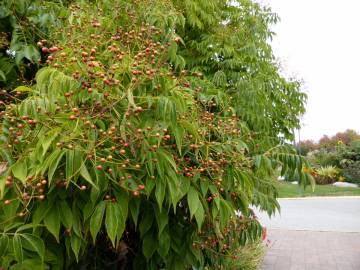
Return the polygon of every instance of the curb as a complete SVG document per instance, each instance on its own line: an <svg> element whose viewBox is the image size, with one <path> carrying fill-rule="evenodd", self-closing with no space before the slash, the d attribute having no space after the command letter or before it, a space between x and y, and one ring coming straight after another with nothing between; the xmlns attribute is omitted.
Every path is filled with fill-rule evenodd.
<svg viewBox="0 0 360 270"><path fill-rule="evenodd" d="M360 234L360 231L344 231L326 230L319 230L301 229L297 229L279 228L271 228L267 227L268 235L268 237L271 233L271 231L282 231L299 232L303 232L326 233L337 233L354 234Z"/></svg>
<svg viewBox="0 0 360 270"><path fill-rule="evenodd" d="M282 198L277 198L277 200L301 200L318 199L346 199L351 198L356 199L360 199L360 196L309 196L305 197L300 197Z"/></svg>

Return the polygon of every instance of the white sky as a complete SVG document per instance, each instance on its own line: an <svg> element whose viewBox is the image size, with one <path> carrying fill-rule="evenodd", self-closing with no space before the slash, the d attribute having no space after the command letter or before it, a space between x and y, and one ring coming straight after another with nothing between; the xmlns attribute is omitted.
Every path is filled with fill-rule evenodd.
<svg viewBox="0 0 360 270"><path fill-rule="evenodd" d="M286 73L304 80L305 84L303 88L308 94L307 112L303 119L303 127L301 131L301 139L310 139L317 140L324 134L331 135L350 128L360 131L360 124L359 120L360 110L360 0L344 0L340 1L330 0L263 0L262 3L268 3L281 19L277 26L273 29L277 34L273 42L274 53L279 59Z"/></svg>

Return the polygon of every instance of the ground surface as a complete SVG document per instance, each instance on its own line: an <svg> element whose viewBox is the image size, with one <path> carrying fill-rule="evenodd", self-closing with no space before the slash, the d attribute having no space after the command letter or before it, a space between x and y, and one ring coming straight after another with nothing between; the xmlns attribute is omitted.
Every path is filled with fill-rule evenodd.
<svg viewBox="0 0 360 270"><path fill-rule="evenodd" d="M303 188L288 182L279 182L279 186L278 189L280 198L304 197L313 196L360 196L360 188L338 187L330 185L317 185L315 188L314 193L309 185L305 190Z"/></svg>
<svg viewBox="0 0 360 270"><path fill-rule="evenodd" d="M279 200L282 210L281 215L276 215L271 221L264 213L257 213L261 222L267 227L269 231L268 238L270 242L268 250L261 269L268 270L360 270L360 197L327 197L322 198L281 199Z"/></svg>
<svg viewBox="0 0 360 270"><path fill-rule="evenodd" d="M360 232L360 197L320 197L316 198L283 199L278 199L281 207L281 213L276 215L270 219L266 214L260 213L258 215L262 224L266 227L272 229L302 230L325 231L350 232Z"/></svg>
<svg viewBox="0 0 360 270"><path fill-rule="evenodd" d="M271 242L262 266L260 270L360 270L360 233L323 232L305 231L270 230L268 238Z"/></svg>

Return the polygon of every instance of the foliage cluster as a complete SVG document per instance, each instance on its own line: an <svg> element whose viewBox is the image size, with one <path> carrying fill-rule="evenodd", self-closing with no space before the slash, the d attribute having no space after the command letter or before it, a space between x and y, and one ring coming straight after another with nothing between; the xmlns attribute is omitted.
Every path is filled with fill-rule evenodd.
<svg viewBox="0 0 360 270"><path fill-rule="evenodd" d="M339 173L339 169L333 166L329 165L327 166L318 168L317 170L316 168L316 173L315 178L316 184L324 185L329 184L331 184L337 181L338 179Z"/></svg>
<svg viewBox="0 0 360 270"><path fill-rule="evenodd" d="M42 56L41 52L36 43L39 40L47 38L53 28L59 24L57 21L61 16L61 9L67 1L56 1L24 0L20 1L14 0L7 0L0 3L0 89L11 90L16 86L24 83L28 84L31 83L37 70L45 60ZM13 97L4 90L1 94L1 102L12 102L16 99L21 98L21 93Z"/></svg>
<svg viewBox="0 0 360 270"><path fill-rule="evenodd" d="M355 130L347 130L344 132L340 132L332 137L325 136L317 143L310 141L306 141L298 143L298 150L305 154L309 149L310 151L306 154L313 167L318 168L330 166L335 167L339 170L339 174L344 177L349 182L359 183L360 179L360 147L359 142L360 136Z"/></svg>
<svg viewBox="0 0 360 270"><path fill-rule="evenodd" d="M82 267L88 269L188 269L192 267L227 268L238 259L244 247L259 240L263 230L250 208L256 206L272 214L278 208L274 176L280 168L282 174L298 174L303 185L313 180L303 169L308 163L279 137L291 138L291 130L299 124L298 116L303 112L305 95L301 93L297 82L287 81L280 76L267 41L271 34L267 26L278 19L270 10L250 1L241 0L230 4L226 1L146 1L100 0L90 4L81 0L60 12L66 19L50 38L57 43L42 40L38 43L46 58L47 66L36 73L36 85L27 84L13 90L26 96L22 101L11 103L1 115L1 157L9 166L0 179L0 263L4 269L78 269Z"/></svg>
<svg viewBox="0 0 360 270"><path fill-rule="evenodd" d="M326 135L322 137L319 141L319 148L330 150L335 148L337 145L342 144L349 146L352 142L360 140L360 135L355 131L350 129L346 130L347 131L337 133L337 134L331 137L326 136Z"/></svg>

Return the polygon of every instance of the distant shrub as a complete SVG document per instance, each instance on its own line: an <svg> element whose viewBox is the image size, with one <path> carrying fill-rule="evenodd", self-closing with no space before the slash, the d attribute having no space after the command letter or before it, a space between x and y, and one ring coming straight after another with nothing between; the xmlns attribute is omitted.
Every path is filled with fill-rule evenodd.
<svg viewBox="0 0 360 270"><path fill-rule="evenodd" d="M309 152L308 156L307 156L312 165L316 167L335 166L339 166L339 163L342 158L341 157L338 152L334 151L328 151L324 149L319 149L321 150L316 150L312 152Z"/></svg>
<svg viewBox="0 0 360 270"><path fill-rule="evenodd" d="M316 174L315 179L316 183L320 185L329 184L331 184L337 181L339 173L339 169L337 167L333 166L326 166L324 167L320 167L320 168L316 170Z"/></svg>
<svg viewBox="0 0 360 270"><path fill-rule="evenodd" d="M259 242L251 244L250 244L243 247L239 248L237 255L237 257L242 259L234 261L230 258L226 259L223 263L222 267L226 267L222 269L233 270L255 270L259 269L259 265L261 264L264 254L265 249L263 244Z"/></svg>
<svg viewBox="0 0 360 270"><path fill-rule="evenodd" d="M347 162L342 165L342 172L347 182L356 183L356 184L360 184L360 161L356 161L354 162Z"/></svg>

